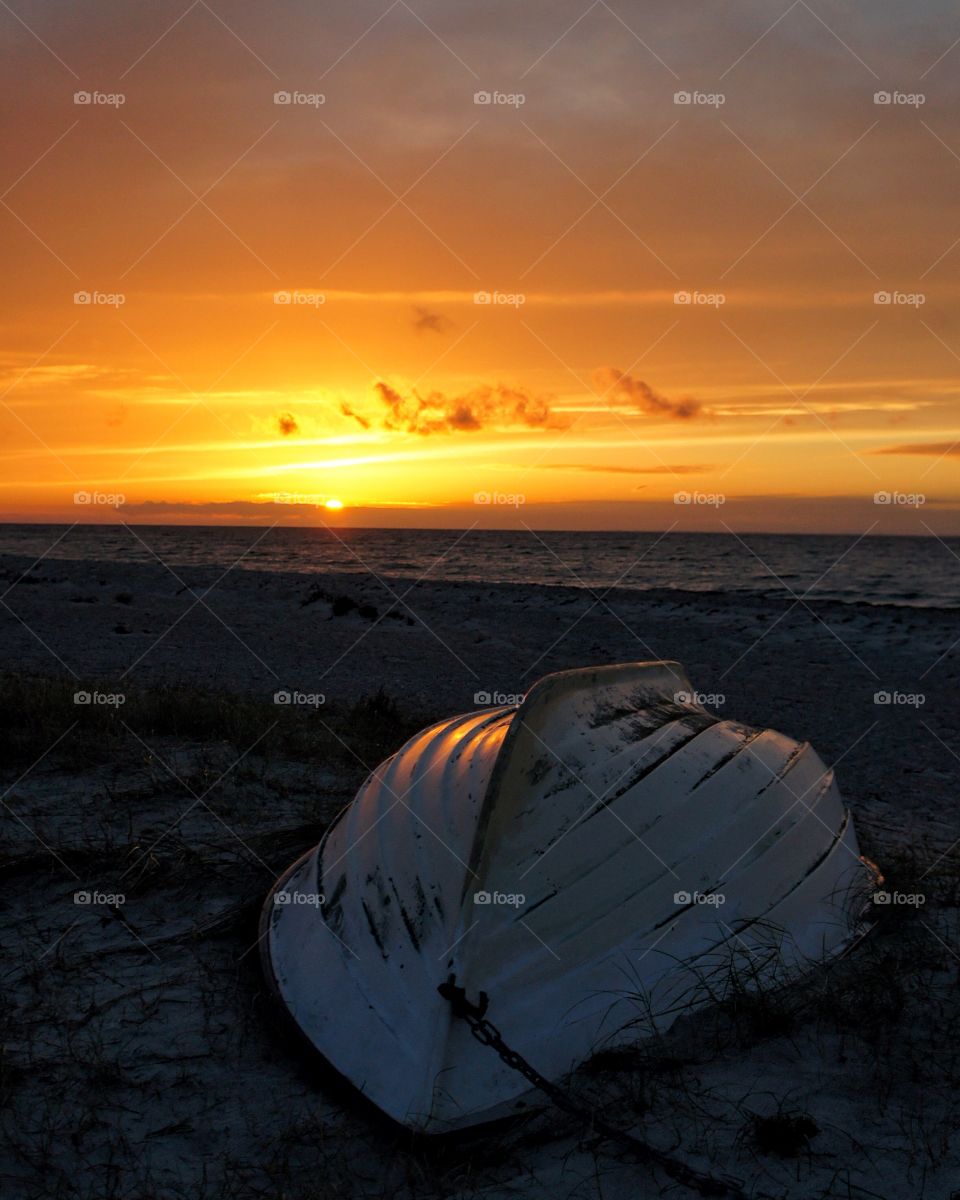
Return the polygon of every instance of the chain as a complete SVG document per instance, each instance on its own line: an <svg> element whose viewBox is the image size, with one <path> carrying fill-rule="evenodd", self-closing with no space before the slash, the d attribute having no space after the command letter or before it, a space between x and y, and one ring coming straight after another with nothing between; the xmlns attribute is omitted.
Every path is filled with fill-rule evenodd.
<svg viewBox="0 0 960 1200"><path fill-rule="evenodd" d="M701 1173L621 1129L611 1125L579 1104L568 1093L546 1078L518 1053L506 1044L500 1032L485 1016L489 1001L485 992L480 992L477 1004L467 1001L465 989L456 985L455 978L452 974L437 990L450 1003L454 1016L466 1021L474 1038L482 1044L495 1050L505 1064L522 1075L535 1087L548 1096L557 1107L586 1123L607 1139L614 1141L638 1156L642 1161L658 1166L672 1178L706 1197L726 1198L730 1200L746 1200L746 1195L735 1182Z"/></svg>

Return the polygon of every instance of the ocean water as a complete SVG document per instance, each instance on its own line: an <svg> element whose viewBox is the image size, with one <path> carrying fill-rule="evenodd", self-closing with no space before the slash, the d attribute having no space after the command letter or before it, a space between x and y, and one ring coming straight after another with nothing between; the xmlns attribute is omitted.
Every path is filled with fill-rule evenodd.
<svg viewBox="0 0 960 1200"><path fill-rule="evenodd" d="M818 535L644 533L345 529L332 532L326 529L101 525L69 526L0 524L0 553L67 559L149 562L159 559L171 565L216 565L225 568L304 572L353 572L419 579L533 583L591 588L672 589L701 593L750 593L769 597L823 599L891 606L960 608L960 539Z"/></svg>

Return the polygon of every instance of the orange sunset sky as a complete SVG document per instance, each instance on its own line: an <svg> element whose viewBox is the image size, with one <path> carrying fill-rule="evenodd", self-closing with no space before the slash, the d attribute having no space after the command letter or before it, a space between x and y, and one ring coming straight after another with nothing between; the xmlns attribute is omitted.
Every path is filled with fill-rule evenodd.
<svg viewBox="0 0 960 1200"><path fill-rule="evenodd" d="M8 521L118 520L108 497L123 496L120 520L446 526L526 523L543 528L712 528L719 518L742 529L960 534L960 204L960 14L947 3L611 3L354 0L349 3L79 3L65 7L15 0L0 8L5 128L0 237L3 258L0 516ZM723 508L673 502L676 493L724 496ZM874 504L875 492L923 496L924 504ZM475 494L523 497L523 505L474 503Z"/></svg>

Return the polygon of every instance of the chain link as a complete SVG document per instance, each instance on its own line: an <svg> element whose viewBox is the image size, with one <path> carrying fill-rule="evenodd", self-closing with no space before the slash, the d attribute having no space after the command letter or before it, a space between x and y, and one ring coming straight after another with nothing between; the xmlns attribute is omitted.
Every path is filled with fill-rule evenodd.
<svg viewBox="0 0 960 1200"><path fill-rule="evenodd" d="M605 1138L616 1142L638 1156L644 1161L658 1166L672 1178L706 1197L726 1198L730 1200L747 1200L745 1193L734 1181L703 1174L653 1147L623 1130L611 1125L575 1101L568 1093L545 1077L516 1051L506 1044L500 1032L485 1016L489 997L482 991L476 1004L467 1000L464 988L458 986L452 974L437 990L450 1003L454 1016L466 1021L474 1038L483 1045L491 1047L505 1064L523 1076L535 1087L548 1096L557 1107L581 1120Z"/></svg>

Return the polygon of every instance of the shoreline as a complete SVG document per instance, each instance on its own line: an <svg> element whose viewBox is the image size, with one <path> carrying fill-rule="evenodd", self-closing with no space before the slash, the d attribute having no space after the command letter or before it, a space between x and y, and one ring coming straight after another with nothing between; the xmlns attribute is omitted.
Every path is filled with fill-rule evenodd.
<svg viewBox="0 0 960 1200"><path fill-rule="evenodd" d="M357 528L342 535L329 526L306 528L267 526L251 541L246 527L228 527L214 537L215 527L154 526L155 535L144 537L129 525L44 527L60 531L55 539L30 535L24 525L0 537L0 560L148 565L164 562L172 571L208 566L241 571L273 571L288 574L375 574L391 580L512 584L603 590L647 591L759 597L771 601L802 596L854 605L960 611L960 589L951 555L960 561L947 542L934 536L892 539L877 534L850 539L841 535L758 535L750 543L731 531L715 537L691 532L620 532L574 533L468 529L459 531Z"/></svg>
<svg viewBox="0 0 960 1200"><path fill-rule="evenodd" d="M800 600L812 607L874 611L930 613L939 615L960 614L960 604L942 604L859 599L841 599L835 596L810 596L799 589L792 594L785 586L762 590L751 588L687 588L658 585L645 587L591 585L583 582L558 583L533 580L434 577L424 574L373 571L367 567L331 569L323 564L306 566L300 570L238 564L225 568L218 564L180 563L165 564L154 560L139 561L104 558L49 556L41 558L28 554L16 554L0 551L0 583L14 584L36 567L42 567L50 579L50 568L59 563L64 571L81 566L111 574L119 570L164 572L170 577L206 572L216 577L237 572L241 577L249 575L286 581L292 587L300 580L325 579L339 585L364 579L398 585L439 587L453 589L480 588L552 593L560 596L569 593L618 597L625 600L640 597L675 603L702 597L717 603L746 604L755 601L758 606L788 605Z"/></svg>

